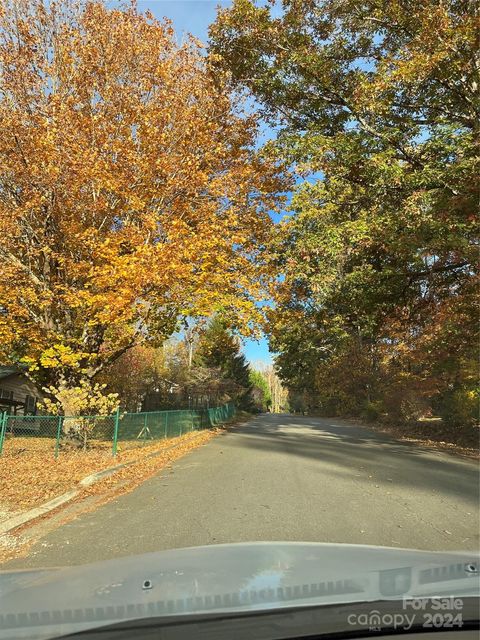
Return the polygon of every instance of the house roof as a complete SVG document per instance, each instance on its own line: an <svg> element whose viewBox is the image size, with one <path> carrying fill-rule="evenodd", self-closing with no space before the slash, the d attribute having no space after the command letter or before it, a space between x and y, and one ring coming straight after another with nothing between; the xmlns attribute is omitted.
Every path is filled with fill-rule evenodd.
<svg viewBox="0 0 480 640"><path fill-rule="evenodd" d="M17 367L13 366L0 366L0 379L3 379L15 374L22 373L21 369Z"/></svg>

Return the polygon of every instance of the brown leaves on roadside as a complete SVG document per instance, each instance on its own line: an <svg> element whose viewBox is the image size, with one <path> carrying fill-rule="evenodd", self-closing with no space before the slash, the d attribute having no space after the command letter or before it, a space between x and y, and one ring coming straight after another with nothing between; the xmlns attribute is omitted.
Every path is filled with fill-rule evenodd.
<svg viewBox="0 0 480 640"><path fill-rule="evenodd" d="M78 450L61 451L56 461L54 457L54 446L51 440L39 438L7 438L0 466L0 485L2 489L0 499L0 510L14 513L37 506L63 493L76 487L81 479L90 474L119 464L137 461L133 466L120 470L99 484L103 487L115 484L119 477L128 477L133 475L141 481L148 473L152 473L168 461L175 459L192 448L210 439L215 432L205 431L191 433L179 438L157 441L127 450L120 450L115 458L112 457L111 443L96 443L94 447L86 451ZM158 457L147 458L150 454L167 449L177 444L176 449L165 453ZM88 490L95 493L97 485L92 485Z"/></svg>
<svg viewBox="0 0 480 640"><path fill-rule="evenodd" d="M385 433L396 438L436 449L449 451L464 456L472 458L479 458L479 429L475 427L451 428L444 426L440 427L437 422L432 424L420 420L417 424L407 425L398 424L390 425L376 423L367 425L373 430Z"/></svg>
<svg viewBox="0 0 480 640"><path fill-rule="evenodd" d="M164 467L171 468L170 463L197 447L204 444L223 430L219 428L189 433L178 438L153 442L147 445L121 452L113 460L109 444L86 452L69 452L55 461L50 443L48 447L45 440L28 438L28 456L16 456L22 444L18 442L5 452L0 469L0 486L4 487L0 509L0 519L11 517L17 512L40 504L70 489L78 487L78 481L89 474L115 465L130 462L134 463L117 471L112 475L82 490L79 496L68 503L69 507L75 502L81 503L87 497L100 494L99 499L92 503L85 503L84 507L65 514L58 524L64 524L80 514L93 510L117 496L130 491ZM25 534L27 525L0 537L0 563L24 555L36 539Z"/></svg>

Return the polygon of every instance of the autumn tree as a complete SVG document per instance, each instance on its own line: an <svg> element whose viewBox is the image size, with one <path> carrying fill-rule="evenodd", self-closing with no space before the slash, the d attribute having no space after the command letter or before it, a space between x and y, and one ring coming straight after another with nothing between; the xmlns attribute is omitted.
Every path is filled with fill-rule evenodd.
<svg viewBox="0 0 480 640"><path fill-rule="evenodd" d="M158 373L163 374L165 361L162 347L155 347L141 344L135 346L128 350L102 371L97 377L100 382L106 385L105 391L117 394L121 409L130 412L135 412L140 410L146 394L156 385Z"/></svg>
<svg viewBox="0 0 480 640"><path fill-rule="evenodd" d="M7 0L0 5L0 304L1 357L3 361L28 363L31 375L52 393L67 414L73 411L63 390L88 386L100 372L133 346L146 340L158 342L172 333L180 316L210 314L218 309L244 326L258 315L254 301L263 287L262 252L270 228L269 210L276 206L274 194L282 187L277 162L255 152L256 118L245 113L239 100L230 97L224 74L213 74L197 40L189 39L179 47L170 24L138 12L134 3L123 9L111 9L101 1Z"/></svg>
<svg viewBox="0 0 480 640"><path fill-rule="evenodd" d="M97 379L106 385L106 391L116 393L119 399L121 408L130 412L156 410L171 408L188 408L188 396L192 394L192 389L197 381L199 376L188 367L188 351L184 342L175 338L171 338L159 346L141 344L133 347L123 354L113 363L104 369ZM205 372L204 378L209 378L209 372Z"/></svg>
<svg viewBox="0 0 480 640"><path fill-rule="evenodd" d="M249 0L235 0L232 7L221 11L211 30L211 52L216 65L231 72L235 87L253 94L265 116L279 131L275 152L294 163L300 175L309 176L295 191L291 206L292 216L283 223L271 248L273 264L284 275L275 290L277 306L270 314L271 346L280 353L277 363L284 379L300 393L308 392L321 404L333 400L338 405L335 411L357 413L370 402L383 402L389 410L404 405L412 417L421 410L422 396L448 405L466 403L476 388L471 374L478 346L478 249L480 104L479 19L478 3L472 0L425 1L395 0L288 0L258 4Z"/></svg>

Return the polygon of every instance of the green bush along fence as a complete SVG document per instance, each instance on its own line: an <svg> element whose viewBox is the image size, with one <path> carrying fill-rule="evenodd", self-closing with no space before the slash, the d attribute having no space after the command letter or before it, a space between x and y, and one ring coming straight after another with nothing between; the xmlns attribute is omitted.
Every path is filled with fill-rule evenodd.
<svg viewBox="0 0 480 640"><path fill-rule="evenodd" d="M15 416L4 413L0 415L0 454L5 450L16 445L22 450L35 449L51 449L54 456L58 457L64 443L68 443L68 435L73 432L81 437L89 448L109 448L115 456L119 447L123 450L137 446L141 446L157 440L177 437L192 431L211 428L228 421L235 415L235 407L233 403L228 403L221 406L200 410L175 410L135 413L123 413L119 411L112 415L104 416L99 415L85 416Z"/></svg>

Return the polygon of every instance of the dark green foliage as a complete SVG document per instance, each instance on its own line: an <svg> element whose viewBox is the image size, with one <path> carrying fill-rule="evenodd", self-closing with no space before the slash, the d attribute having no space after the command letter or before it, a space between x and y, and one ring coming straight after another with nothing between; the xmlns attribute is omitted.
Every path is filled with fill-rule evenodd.
<svg viewBox="0 0 480 640"><path fill-rule="evenodd" d="M218 370L219 376L223 382L223 389L236 403L239 408L248 410L251 406L250 393L251 386L249 366L244 355L240 352L240 342L232 333L221 317L215 316L210 322L199 340L193 362L198 366Z"/></svg>

